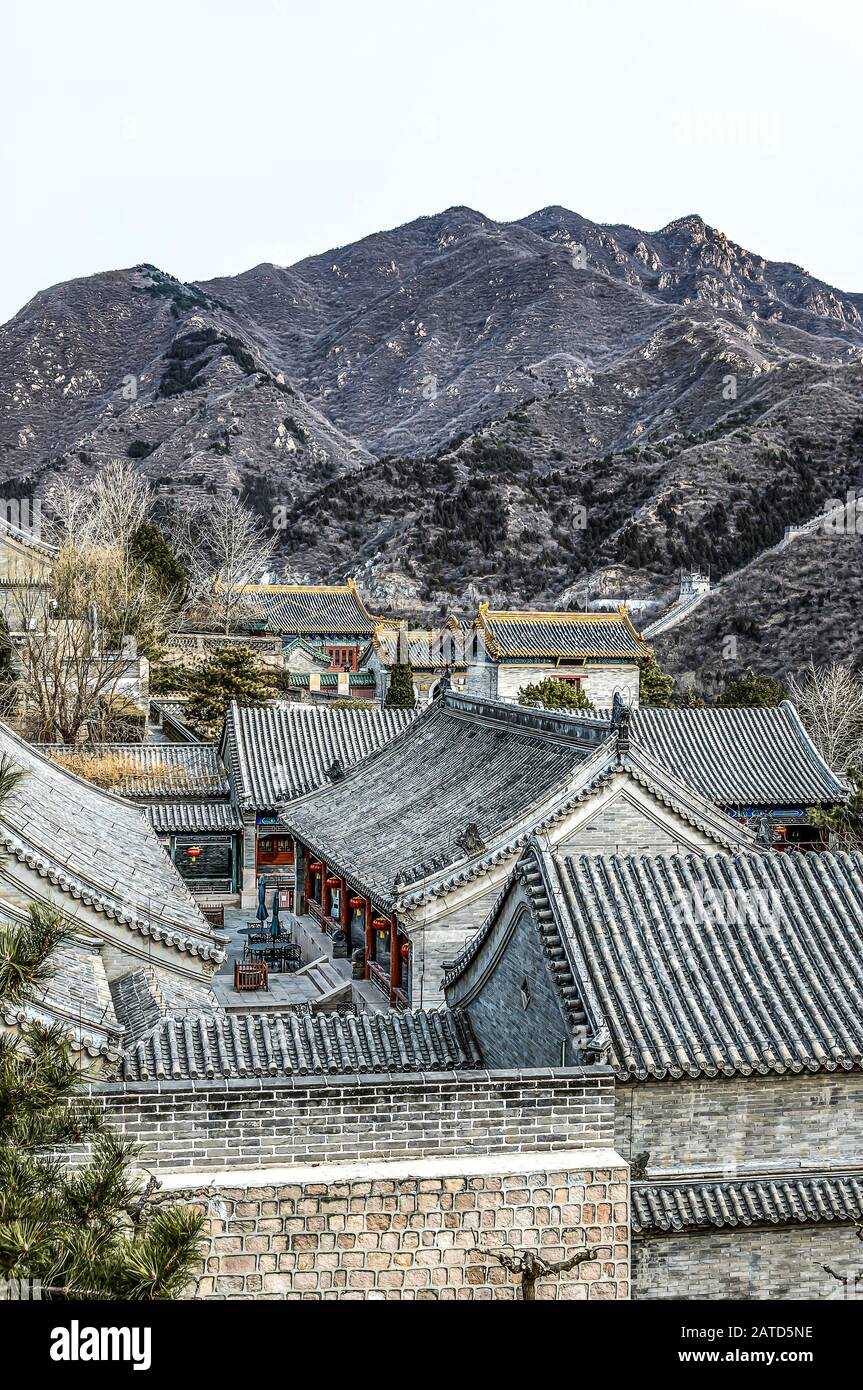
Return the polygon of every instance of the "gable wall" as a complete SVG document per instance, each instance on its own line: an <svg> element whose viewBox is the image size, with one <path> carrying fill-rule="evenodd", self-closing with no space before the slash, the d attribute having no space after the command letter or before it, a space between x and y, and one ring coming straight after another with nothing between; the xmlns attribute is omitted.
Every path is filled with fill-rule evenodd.
<svg viewBox="0 0 863 1390"><path fill-rule="evenodd" d="M572 1044L531 913L530 899L521 884L511 892L489 938L447 995L449 1006L461 1008L467 1013L485 1065L492 1069L524 1065L532 1067L560 1067L564 1042L569 1048L567 1060L572 1061ZM526 1009L521 998L521 984L526 979L529 985L531 999Z"/></svg>
<svg viewBox="0 0 863 1390"><path fill-rule="evenodd" d="M724 848L696 828L681 819L625 776L620 774L614 787L580 808L565 822L549 831L549 839L558 852L594 855L611 854L669 853L683 849L714 853Z"/></svg>
<svg viewBox="0 0 863 1390"><path fill-rule="evenodd" d="M625 700L634 707L638 705L639 693L639 671L636 665L588 665L583 668L561 668L550 662L546 664L528 664L502 663L497 666L496 694L499 699L515 701L521 688L527 684L537 683L549 677L558 679L575 673L583 674L582 688L589 699L598 708L611 708L615 691L620 692Z"/></svg>

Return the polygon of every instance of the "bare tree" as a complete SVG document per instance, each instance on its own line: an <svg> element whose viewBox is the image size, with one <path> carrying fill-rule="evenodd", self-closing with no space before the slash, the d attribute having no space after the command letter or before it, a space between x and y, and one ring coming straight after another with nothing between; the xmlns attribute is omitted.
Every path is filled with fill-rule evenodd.
<svg viewBox="0 0 863 1390"><path fill-rule="evenodd" d="M55 542L61 546L69 542L80 548L116 549L127 556L132 537L148 516L151 505L150 485L126 461L112 461L87 483L78 483L62 479L47 493L52 516L50 524Z"/></svg>
<svg viewBox="0 0 863 1390"><path fill-rule="evenodd" d="M848 668L837 664L819 667L810 661L799 680L795 678L789 684L789 692L811 737L829 765L841 772L863 761L863 681Z"/></svg>
<svg viewBox="0 0 863 1390"><path fill-rule="evenodd" d="M208 508L193 516L185 544L180 540L179 551L192 577L193 594L208 598L226 635L230 633L241 612L247 608L246 595L249 588L268 569L276 548L275 533L268 531L253 513L234 494L226 493L212 500Z"/></svg>
<svg viewBox="0 0 863 1390"><path fill-rule="evenodd" d="M843 1286L843 1297L857 1300L858 1290L863 1280L863 1269L859 1269L847 1275L841 1274L826 1264L822 1264L821 1268L835 1280ZM858 1241L863 1241L863 1225L857 1224L855 1228L855 1234Z"/></svg>
<svg viewBox="0 0 863 1390"><path fill-rule="evenodd" d="M65 544L56 556L50 580L46 584L21 586L10 594L7 618L17 669L17 693L22 722L29 737L74 745L86 730L91 739L105 738L121 698L120 685L138 651L153 646L166 630L173 612L172 602L154 585L143 570L130 564L118 547L102 550Z"/></svg>
<svg viewBox="0 0 863 1390"><path fill-rule="evenodd" d="M595 1260L603 1247L593 1246L584 1248L565 1260L556 1262L546 1261L534 1251L482 1251L486 1258L495 1260L507 1270L520 1276L522 1296L522 1301L536 1301L536 1285L539 1279L566 1272L585 1262Z"/></svg>

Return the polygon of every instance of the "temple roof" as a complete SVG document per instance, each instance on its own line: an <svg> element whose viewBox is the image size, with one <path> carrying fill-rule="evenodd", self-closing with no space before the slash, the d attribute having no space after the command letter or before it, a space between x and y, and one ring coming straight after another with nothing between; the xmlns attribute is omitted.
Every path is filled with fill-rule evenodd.
<svg viewBox="0 0 863 1390"><path fill-rule="evenodd" d="M362 1073L395 1073L478 1068L482 1062L467 1019L457 1011L443 1010L351 1014L297 1013L212 1013L190 1017L165 1017L132 1044L123 1061L121 1080L134 1081Z"/></svg>
<svg viewBox="0 0 863 1390"><path fill-rule="evenodd" d="M732 1181L692 1182L686 1181L647 1185L633 1185L631 1197L632 1234L655 1232L775 1224L863 1220L863 1173L840 1176L797 1174L792 1176L758 1177Z"/></svg>
<svg viewBox="0 0 863 1390"><path fill-rule="evenodd" d="M716 803L729 806L808 806L818 802L845 800L849 789L826 764L807 733L794 706L786 700L774 708L661 709L643 706L630 711L630 738L676 776ZM585 717L588 724L611 717L601 711Z"/></svg>
<svg viewBox="0 0 863 1390"><path fill-rule="evenodd" d="M250 585L243 589L243 601L265 617L269 630L285 635L316 636L340 635L370 638L377 620L367 610L352 579L345 585Z"/></svg>
<svg viewBox="0 0 863 1390"><path fill-rule="evenodd" d="M475 626L484 639L489 655L500 660L519 658L545 658L549 660L582 657L587 659L628 658L633 661L650 653L651 649L638 634L624 609L616 613L492 611L483 603L479 609Z"/></svg>
<svg viewBox="0 0 863 1390"><path fill-rule="evenodd" d="M563 950L568 979L555 970L565 1014L585 1021L584 1047L611 1064L622 1079L850 1069L863 1066L863 855L744 853L703 858L689 854L626 856L557 856L536 836L519 867L546 931ZM476 949L471 942L445 983L455 978Z"/></svg>
<svg viewBox="0 0 863 1390"><path fill-rule="evenodd" d="M142 813L134 804L78 778L0 724L0 752L27 774L0 806L0 843L18 860L60 890L69 900L64 909L74 918L78 901L132 932L209 961L222 961L221 938L217 939Z"/></svg>
<svg viewBox="0 0 863 1390"><path fill-rule="evenodd" d="M294 834L384 908L411 907L484 872L518 853L535 829L547 827L606 785L620 771L626 772L683 819L719 845L730 848L753 842L751 833L688 788L635 747L624 750L607 724L591 727L574 716L449 692L426 709L403 733L353 769L347 777L286 808L282 819Z"/></svg>
<svg viewBox="0 0 863 1390"><path fill-rule="evenodd" d="M228 777L216 744L197 743L193 744L131 744L101 743L74 750L59 744L39 745L40 749L62 765L69 767L87 780L111 781L111 791L130 799L192 797L198 798L226 796L229 791Z"/></svg>
<svg viewBox="0 0 863 1390"><path fill-rule="evenodd" d="M235 798L243 807L271 810L324 784L336 760L345 770L402 732L415 719L415 711L398 709L332 709L325 706L289 703L259 708L243 708L232 702L227 714L221 745L222 754L230 769Z"/></svg>

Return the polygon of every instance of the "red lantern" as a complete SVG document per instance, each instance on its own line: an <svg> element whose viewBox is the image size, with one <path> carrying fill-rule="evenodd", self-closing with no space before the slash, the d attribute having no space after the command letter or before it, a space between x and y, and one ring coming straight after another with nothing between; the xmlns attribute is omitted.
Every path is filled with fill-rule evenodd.
<svg viewBox="0 0 863 1390"><path fill-rule="evenodd" d="M364 899L360 896L352 896L349 901L351 908L357 909L364 906Z"/></svg>
<svg viewBox="0 0 863 1390"><path fill-rule="evenodd" d="M322 870L323 866L321 861L315 861L310 863L309 867L312 872L319 872Z"/></svg>
<svg viewBox="0 0 863 1390"><path fill-rule="evenodd" d="M192 845L185 848L185 855L194 862L198 859L202 853L202 847L198 845Z"/></svg>
<svg viewBox="0 0 863 1390"><path fill-rule="evenodd" d="M326 881L328 886L332 888L340 886L341 881L339 877L335 876L329 876Z"/></svg>

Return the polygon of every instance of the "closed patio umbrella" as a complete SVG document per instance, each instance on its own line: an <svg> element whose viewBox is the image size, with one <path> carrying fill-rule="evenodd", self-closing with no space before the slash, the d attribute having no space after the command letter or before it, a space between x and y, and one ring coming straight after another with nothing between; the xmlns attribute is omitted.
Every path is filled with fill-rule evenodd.
<svg viewBox="0 0 863 1390"><path fill-rule="evenodd" d="M273 938L278 936L281 927L279 915L279 897L278 888L273 892L272 911L272 915L270 927Z"/></svg>
<svg viewBox="0 0 863 1390"><path fill-rule="evenodd" d="M256 914L256 919L262 923L266 920L267 912L265 897L266 897L266 879L263 874L259 877L258 886L258 904Z"/></svg>

